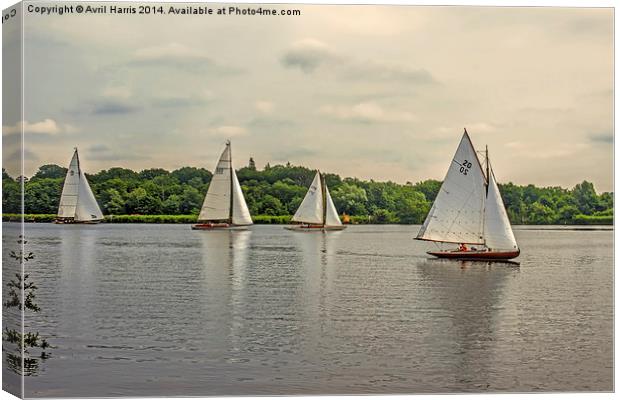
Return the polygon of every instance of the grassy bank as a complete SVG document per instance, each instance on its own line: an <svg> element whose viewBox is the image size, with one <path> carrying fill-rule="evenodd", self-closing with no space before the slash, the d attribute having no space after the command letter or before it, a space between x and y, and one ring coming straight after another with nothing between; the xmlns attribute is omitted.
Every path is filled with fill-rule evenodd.
<svg viewBox="0 0 620 400"><path fill-rule="evenodd" d="M104 222L111 223L160 223L191 224L197 222L197 215L109 215L105 217ZM596 215L592 216L584 215L576 215L571 224L578 225L613 225L613 215ZM289 224L292 216L280 216L258 215L252 217L255 224ZM35 222L42 223L53 222L56 217L56 214L25 214L23 219L27 222ZM395 222L389 221L380 221L367 216L350 216L350 224L381 224L388 223L392 224ZM21 214L3 214L3 221L19 222L21 219Z"/></svg>

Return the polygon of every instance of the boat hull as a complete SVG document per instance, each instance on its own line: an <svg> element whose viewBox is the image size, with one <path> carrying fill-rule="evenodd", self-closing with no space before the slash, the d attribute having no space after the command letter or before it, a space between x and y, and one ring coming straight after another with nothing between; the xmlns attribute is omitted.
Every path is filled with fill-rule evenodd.
<svg viewBox="0 0 620 400"><path fill-rule="evenodd" d="M507 260L518 257L520 253L520 249L515 251L429 251L427 254L440 258L464 260L483 260L487 261L492 260Z"/></svg>
<svg viewBox="0 0 620 400"><path fill-rule="evenodd" d="M71 219L57 219L53 222L56 224L98 224L102 221L100 220L80 221L78 221Z"/></svg>
<svg viewBox="0 0 620 400"><path fill-rule="evenodd" d="M201 223L190 226L192 230L220 231L223 230L244 230L248 229L249 225L238 225L223 223Z"/></svg>
<svg viewBox="0 0 620 400"><path fill-rule="evenodd" d="M327 231L342 231L348 227L344 225L337 226L305 225L292 225L290 226L285 226L284 229L295 231L306 232Z"/></svg>

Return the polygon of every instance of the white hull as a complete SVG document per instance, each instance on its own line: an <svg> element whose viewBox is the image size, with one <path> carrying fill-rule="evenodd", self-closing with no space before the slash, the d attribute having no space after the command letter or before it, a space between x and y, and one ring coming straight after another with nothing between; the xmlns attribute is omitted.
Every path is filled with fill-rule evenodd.
<svg viewBox="0 0 620 400"><path fill-rule="evenodd" d="M79 221L71 219L56 219L53 223L60 224L99 224L102 220Z"/></svg>

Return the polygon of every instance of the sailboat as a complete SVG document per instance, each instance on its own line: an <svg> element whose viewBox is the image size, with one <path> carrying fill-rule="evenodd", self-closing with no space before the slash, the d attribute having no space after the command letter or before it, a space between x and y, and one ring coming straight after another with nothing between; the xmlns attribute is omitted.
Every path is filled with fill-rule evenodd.
<svg viewBox="0 0 620 400"><path fill-rule="evenodd" d="M77 146L69 165L62 192L56 220L55 223L99 223L104 217L80 165Z"/></svg>
<svg viewBox="0 0 620 400"><path fill-rule="evenodd" d="M291 220L300 224L285 227L285 229L300 231L315 231L342 230L346 228L341 222L325 182L324 177L318 170L310 186L308 191L298 209Z"/></svg>
<svg viewBox="0 0 620 400"><path fill-rule="evenodd" d="M236 229L245 229L253 223L250 213L245 200L235 171L233 167L230 141L227 140L225 148L220 157L214 172L198 218L198 224L192 225L192 229L197 230Z"/></svg>
<svg viewBox="0 0 620 400"><path fill-rule="evenodd" d="M431 251L426 253L440 258L494 260L505 260L517 257L520 252L506 212L488 155L488 147L485 152L485 169L481 164L466 129L431 209L416 238L429 241L460 244L459 249Z"/></svg>

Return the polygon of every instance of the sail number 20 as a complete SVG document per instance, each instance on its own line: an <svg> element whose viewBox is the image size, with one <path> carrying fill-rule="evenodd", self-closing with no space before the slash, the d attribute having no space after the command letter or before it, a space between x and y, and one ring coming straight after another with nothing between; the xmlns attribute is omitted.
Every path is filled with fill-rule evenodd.
<svg viewBox="0 0 620 400"><path fill-rule="evenodd" d="M461 164L461 166L459 170L463 175L467 175L467 174L469 170L472 166L472 163L467 160L463 160L465 161Z"/></svg>

